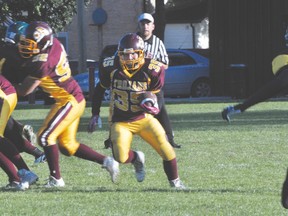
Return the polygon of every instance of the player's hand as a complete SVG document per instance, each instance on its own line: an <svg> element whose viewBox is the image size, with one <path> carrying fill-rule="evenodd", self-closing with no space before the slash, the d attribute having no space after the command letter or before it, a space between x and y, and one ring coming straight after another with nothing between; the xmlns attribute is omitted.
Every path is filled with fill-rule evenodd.
<svg viewBox="0 0 288 216"><path fill-rule="evenodd" d="M97 123L99 128L103 127L102 126L101 121L101 119L99 115L93 115L90 119L89 124L87 129L88 133L91 133L95 131L96 129L96 128Z"/></svg>
<svg viewBox="0 0 288 216"><path fill-rule="evenodd" d="M157 115L158 114L160 110L159 109L157 101L156 103L154 103L148 99L148 101L142 102L140 103L140 107L146 112L153 115Z"/></svg>

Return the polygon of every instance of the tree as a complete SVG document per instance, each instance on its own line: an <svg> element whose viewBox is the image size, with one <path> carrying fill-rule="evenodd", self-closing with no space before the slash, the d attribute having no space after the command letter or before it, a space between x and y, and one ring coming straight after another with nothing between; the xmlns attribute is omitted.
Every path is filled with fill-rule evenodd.
<svg viewBox="0 0 288 216"><path fill-rule="evenodd" d="M156 16L155 23L155 32L154 30L155 35L159 37L162 40L164 40L164 35L166 22L165 17L165 7L164 0L158 0L156 1L155 16Z"/></svg>
<svg viewBox="0 0 288 216"><path fill-rule="evenodd" d="M11 16L12 20L19 20L27 22L36 21L43 21L48 23L56 32L63 30L66 25L70 23L74 14L76 14L76 1L66 0L5 0L0 2L0 23L4 23L7 18ZM89 4L91 0L85 0L85 5ZM2 25L2 30L6 27Z"/></svg>

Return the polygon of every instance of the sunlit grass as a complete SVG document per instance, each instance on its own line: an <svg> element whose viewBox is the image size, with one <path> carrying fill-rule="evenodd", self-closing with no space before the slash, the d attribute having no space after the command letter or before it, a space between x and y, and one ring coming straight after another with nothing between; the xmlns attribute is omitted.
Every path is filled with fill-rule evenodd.
<svg viewBox="0 0 288 216"><path fill-rule="evenodd" d="M146 158L146 180L142 183L136 182L132 165L121 165L120 183L116 185L111 183L108 173L99 165L73 157L66 157L61 155L61 169L63 178L67 186L63 189L49 190L42 187L49 174L47 164L42 164L36 167L31 166L32 170L39 175L40 179L38 183L25 192L12 192L0 191L1 206L0 215L126 215L238 215L287 215L286 211L280 205L280 193L288 162L288 114L287 110L288 102L275 102L262 103L253 107L243 114L233 117L233 121L229 124L221 119L220 112L229 103L194 103L166 104L175 133L175 141L184 147L176 150L180 177L187 187L188 191L175 191L170 188L162 167L162 161L152 148L140 139L135 137L133 141L133 149L144 151ZM111 155L111 151L104 149L103 141L108 137L108 126L107 121L108 109L105 105L101 111L103 127L92 134L86 132L87 123L92 109L88 106L81 120L78 136L79 141L106 155ZM16 119L33 125L36 130L41 126L44 117L48 111L48 107L40 105L19 105L13 114ZM3 171L0 179L1 185L5 186L8 180ZM29 165L33 164L33 156L22 154Z"/></svg>

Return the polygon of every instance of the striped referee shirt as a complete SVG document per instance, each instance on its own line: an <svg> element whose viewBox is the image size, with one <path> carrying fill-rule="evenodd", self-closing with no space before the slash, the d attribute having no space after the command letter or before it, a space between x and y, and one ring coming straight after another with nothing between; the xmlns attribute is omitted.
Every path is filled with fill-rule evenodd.
<svg viewBox="0 0 288 216"><path fill-rule="evenodd" d="M149 39L144 41L145 47L145 57L148 58L154 59L163 63L166 65L170 64L169 63L169 60L167 52L164 44L157 36L153 35L152 35Z"/></svg>

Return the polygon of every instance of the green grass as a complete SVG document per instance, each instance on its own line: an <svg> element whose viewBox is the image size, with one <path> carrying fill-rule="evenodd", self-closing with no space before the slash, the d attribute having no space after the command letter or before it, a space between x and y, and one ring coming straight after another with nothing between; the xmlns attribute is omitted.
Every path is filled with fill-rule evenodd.
<svg viewBox="0 0 288 216"><path fill-rule="evenodd" d="M28 190L24 192L12 192L0 191L0 215L119 215L123 216L146 215L174 215L178 216L195 215L240 215L287 215L287 211L281 207L280 200L281 189L288 163L288 114L287 110L288 102L284 101L280 102L275 101L262 103L251 108L245 113L233 117L233 121L229 124L221 119L220 112L228 103L194 103L166 104L175 132L175 140L184 147L176 150L179 172L181 179L189 189L185 191L174 191L169 186L162 168L162 161L152 148L136 136L133 141L133 149L145 152L146 158L146 180L141 183L136 182L132 165L120 165L121 173L120 182L116 185L111 182L108 173L96 164L73 157L66 157L61 155L61 169L63 177L67 186L62 189L44 189L43 185L49 174L47 164L42 164L36 167L31 166L32 170L39 175L40 180ZM108 112L107 106L102 107L103 127L92 134L86 133L86 125L90 117L91 108L88 106L81 120L78 136L79 141L106 155L111 155L111 151L103 148L103 142L108 134L107 116ZM44 118L49 108L41 105L19 105L12 115L17 119L33 125L38 130ZM22 154L28 164L33 165L33 156ZM3 171L0 180L2 186L7 185L7 178Z"/></svg>

